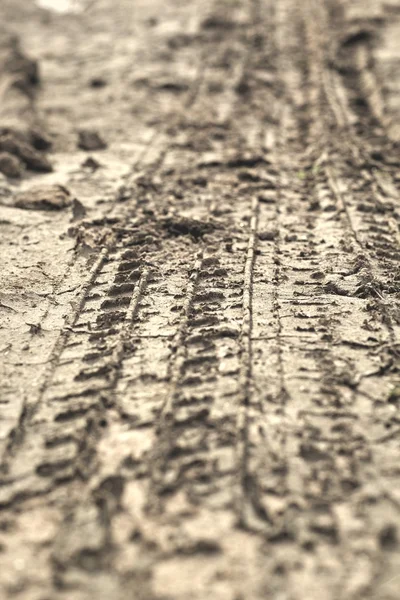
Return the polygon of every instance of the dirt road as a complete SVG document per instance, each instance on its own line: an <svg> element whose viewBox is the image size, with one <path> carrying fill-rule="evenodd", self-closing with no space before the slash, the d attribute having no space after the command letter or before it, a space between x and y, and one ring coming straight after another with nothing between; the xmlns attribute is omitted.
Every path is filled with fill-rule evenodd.
<svg viewBox="0 0 400 600"><path fill-rule="evenodd" d="M1 230L0 317L1 394L0 407L0 597L5 600L396 600L400 599L399 230L400 0L95 0L74 4L75 11L60 14L24 0L2 0L0 7L0 213Z"/></svg>

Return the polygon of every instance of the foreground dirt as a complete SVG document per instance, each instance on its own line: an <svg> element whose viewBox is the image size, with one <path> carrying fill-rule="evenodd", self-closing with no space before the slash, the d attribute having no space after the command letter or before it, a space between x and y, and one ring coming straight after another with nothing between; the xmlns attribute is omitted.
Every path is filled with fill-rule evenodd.
<svg viewBox="0 0 400 600"><path fill-rule="evenodd" d="M178 600L315 600L399 600L400 538L399 224L400 1L362 0L167 0L101 0L86 3L81 13L61 15L37 8L33 3L3 0L0 9L0 164L1 240L0 343L2 384L0 412L0 597L26 600L99 599Z"/></svg>

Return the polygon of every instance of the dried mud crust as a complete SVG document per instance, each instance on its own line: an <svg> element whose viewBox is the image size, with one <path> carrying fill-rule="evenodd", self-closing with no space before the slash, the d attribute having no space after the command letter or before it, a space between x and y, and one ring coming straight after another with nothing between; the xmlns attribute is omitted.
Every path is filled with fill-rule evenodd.
<svg viewBox="0 0 400 600"><path fill-rule="evenodd" d="M4 2L1 12L27 54L39 59L41 87L31 93L9 84L9 74L0 58L5 91L18 95L20 103L6 105L13 126L3 133L33 148L32 127L40 122L52 145L34 149L53 165L53 172L20 173L20 184L10 176L0 182L3 269L0 302L3 388L0 409L0 596L25 600L136 598L140 600L220 599L351 600L398 600L400 555L399 280L399 194L396 86L395 24L400 25L399 2L260 0L149 3L99 0L79 15L56 16L26 4ZM82 132L90 132L90 143L82 143Z"/></svg>

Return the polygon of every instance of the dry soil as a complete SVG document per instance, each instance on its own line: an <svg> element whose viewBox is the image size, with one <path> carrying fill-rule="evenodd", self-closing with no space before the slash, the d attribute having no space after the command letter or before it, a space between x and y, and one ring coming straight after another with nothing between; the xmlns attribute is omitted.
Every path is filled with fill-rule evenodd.
<svg viewBox="0 0 400 600"><path fill-rule="evenodd" d="M0 1L0 346L1 368L0 432L0 598L12 600L400 600L400 387L399 372L400 0L86 0L62 14L25 0Z"/></svg>

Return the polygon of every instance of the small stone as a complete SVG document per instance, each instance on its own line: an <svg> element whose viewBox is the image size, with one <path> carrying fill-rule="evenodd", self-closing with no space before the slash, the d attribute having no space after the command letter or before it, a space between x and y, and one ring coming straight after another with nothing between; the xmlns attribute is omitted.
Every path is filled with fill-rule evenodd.
<svg viewBox="0 0 400 600"><path fill-rule="evenodd" d="M275 204L276 202L276 195L277 197L276 191L272 190L266 190L268 191L261 192L258 197L258 199L260 203L271 204Z"/></svg>
<svg viewBox="0 0 400 600"><path fill-rule="evenodd" d="M321 207L319 200L313 200L310 204L308 208L309 211L315 211L320 209Z"/></svg>
<svg viewBox="0 0 400 600"><path fill-rule="evenodd" d="M322 271L316 271L312 273L311 276L312 279L320 280L324 279L325 275Z"/></svg>
<svg viewBox="0 0 400 600"><path fill-rule="evenodd" d="M200 177L195 177L192 181L193 184L203 188L207 187L208 183L208 181L206 177L198 176Z"/></svg>
<svg viewBox="0 0 400 600"><path fill-rule="evenodd" d="M98 133L94 130L81 130L78 134L79 138L78 141L78 147L83 150L92 151L105 149L108 146Z"/></svg>
<svg viewBox="0 0 400 600"><path fill-rule="evenodd" d="M261 242L262 241L272 241L276 239L277 234L276 230L271 230L267 231L259 232L258 236Z"/></svg>
<svg viewBox="0 0 400 600"><path fill-rule="evenodd" d="M52 185L48 186L40 186L34 187L27 191L18 194L15 204L16 207L29 210L62 210L71 204L72 200L70 192L63 186L59 185Z"/></svg>
<svg viewBox="0 0 400 600"><path fill-rule="evenodd" d="M40 335L42 332L42 328L40 323L34 324L36 323L29 324L28 322L27 324L29 327L29 332L34 335Z"/></svg>
<svg viewBox="0 0 400 600"><path fill-rule="evenodd" d="M52 142L49 136L45 133L36 128L32 128L29 132L30 139L32 144L34 148L41 151L50 149L52 145Z"/></svg>
<svg viewBox="0 0 400 600"><path fill-rule="evenodd" d="M293 242L297 241L298 237L296 234L286 234L284 239L285 239L286 242Z"/></svg>
<svg viewBox="0 0 400 600"><path fill-rule="evenodd" d="M392 549L396 547L398 543L398 539L397 528L395 524L388 524L383 526L379 533L379 542L381 547L387 549Z"/></svg>
<svg viewBox="0 0 400 600"><path fill-rule="evenodd" d="M101 165L98 161L91 157L88 157L82 164L81 166L84 168L87 168L93 171L96 171L99 167L100 169Z"/></svg>
<svg viewBox="0 0 400 600"><path fill-rule="evenodd" d="M249 81L241 80L235 88L235 92L239 95L244 95L248 94L250 90L250 86L248 82Z"/></svg>
<svg viewBox="0 0 400 600"><path fill-rule="evenodd" d="M19 158L7 152L0 152L0 172L10 178L18 178L22 176L23 170L23 165Z"/></svg>
<svg viewBox="0 0 400 600"><path fill-rule="evenodd" d="M101 88L106 86L107 84L107 80L102 77L95 77L91 79L89 83L90 87L95 88Z"/></svg>

